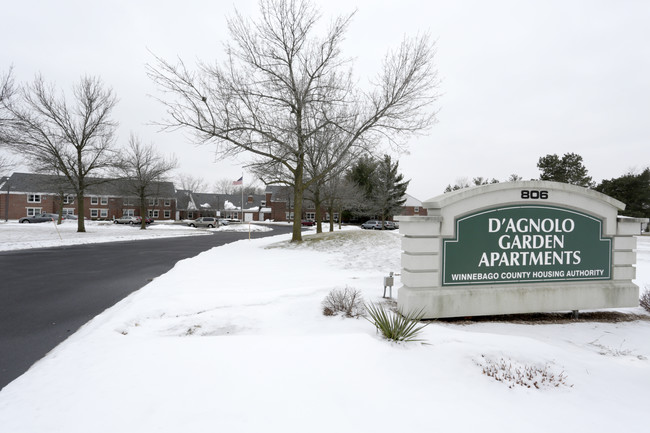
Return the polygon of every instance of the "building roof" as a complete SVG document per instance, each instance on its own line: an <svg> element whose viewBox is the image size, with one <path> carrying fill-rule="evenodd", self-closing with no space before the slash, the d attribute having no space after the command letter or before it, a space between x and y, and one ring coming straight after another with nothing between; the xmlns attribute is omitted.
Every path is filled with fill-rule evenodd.
<svg viewBox="0 0 650 433"><path fill-rule="evenodd" d="M422 207L422 202L414 197L408 194L403 195L406 199L406 201L403 206L406 207Z"/></svg>
<svg viewBox="0 0 650 433"><path fill-rule="evenodd" d="M6 182L0 186L0 191L7 192L39 193L46 194L73 194L73 189L69 184L66 178L62 176L44 174L26 173L13 173ZM130 196L134 194L129 193L127 181L123 179L115 179L91 177L86 179L90 184L85 191L85 195L89 196L93 195L106 196ZM160 197L170 198L175 196L175 189L172 182L157 182L153 184L152 195Z"/></svg>
<svg viewBox="0 0 650 433"><path fill-rule="evenodd" d="M266 187L265 194L271 194L271 201L289 201L289 199L293 197L293 190L291 187L284 185L267 185Z"/></svg>
<svg viewBox="0 0 650 433"><path fill-rule="evenodd" d="M235 206L230 210L240 210L242 198L241 194L228 194L206 193L195 193L185 190L179 190L176 195L177 201L177 208L180 210L221 210L225 209L225 203L228 202ZM255 194L255 195L244 196L244 207L260 207L266 198L264 195ZM247 201L249 197L252 197L252 202Z"/></svg>

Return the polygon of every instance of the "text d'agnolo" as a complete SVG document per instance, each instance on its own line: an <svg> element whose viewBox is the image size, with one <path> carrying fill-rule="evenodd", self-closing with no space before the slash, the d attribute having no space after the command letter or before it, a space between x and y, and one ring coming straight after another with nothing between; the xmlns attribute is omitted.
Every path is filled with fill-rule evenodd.
<svg viewBox="0 0 650 433"><path fill-rule="evenodd" d="M498 251L482 252L478 266L483 267L508 266L539 266L576 265L581 263L581 251L565 250L565 234L573 232L575 228L575 222L569 218L562 219L556 218L501 218L488 218L488 232L498 235L497 245Z"/></svg>

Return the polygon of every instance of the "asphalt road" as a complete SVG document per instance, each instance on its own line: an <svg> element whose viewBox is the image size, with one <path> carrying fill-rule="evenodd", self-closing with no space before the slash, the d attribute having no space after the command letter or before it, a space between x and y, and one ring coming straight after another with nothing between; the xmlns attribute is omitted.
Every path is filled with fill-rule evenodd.
<svg viewBox="0 0 650 433"><path fill-rule="evenodd" d="M75 246L0 252L0 389L28 370L32 365L89 320L143 286L152 279L168 271L180 260L194 256L213 247L248 238L248 233L219 232L209 235L83 245ZM252 237L256 238L290 232L292 227L274 226L274 231L252 233Z"/></svg>

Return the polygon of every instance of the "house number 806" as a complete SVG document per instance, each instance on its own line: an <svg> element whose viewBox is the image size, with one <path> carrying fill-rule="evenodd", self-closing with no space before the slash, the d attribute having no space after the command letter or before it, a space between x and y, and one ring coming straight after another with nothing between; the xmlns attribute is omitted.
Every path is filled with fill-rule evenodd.
<svg viewBox="0 0 650 433"><path fill-rule="evenodd" d="M522 190L521 193L521 199L541 199L543 200L548 199L548 191L528 190Z"/></svg>

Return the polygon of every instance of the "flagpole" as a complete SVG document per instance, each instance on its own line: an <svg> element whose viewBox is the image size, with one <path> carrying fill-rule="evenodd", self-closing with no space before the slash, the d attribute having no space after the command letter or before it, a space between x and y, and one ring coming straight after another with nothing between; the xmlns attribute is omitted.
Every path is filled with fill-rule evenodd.
<svg viewBox="0 0 650 433"><path fill-rule="evenodd" d="M245 218L244 218L243 199L243 189L244 185L243 176L243 171L242 173L241 180L242 178L241 187L241 205L242 219L242 223L244 222Z"/></svg>

